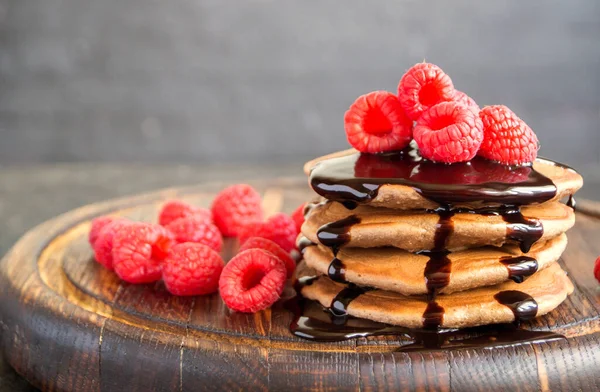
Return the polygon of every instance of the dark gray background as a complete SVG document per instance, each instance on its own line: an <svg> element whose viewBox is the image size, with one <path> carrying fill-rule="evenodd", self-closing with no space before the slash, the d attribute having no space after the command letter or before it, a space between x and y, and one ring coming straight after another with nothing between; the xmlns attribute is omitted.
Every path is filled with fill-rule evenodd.
<svg viewBox="0 0 600 392"><path fill-rule="evenodd" d="M405 69L424 59L439 64L450 74L458 88L467 92L481 104L503 103L510 107L536 131L542 144L542 154L581 167L600 161L600 2L596 0L419 1L309 0L297 1L237 0L0 0L0 163L103 161L118 162L267 163L300 160L347 146L343 130L343 113L356 96L375 89L394 90Z"/></svg>

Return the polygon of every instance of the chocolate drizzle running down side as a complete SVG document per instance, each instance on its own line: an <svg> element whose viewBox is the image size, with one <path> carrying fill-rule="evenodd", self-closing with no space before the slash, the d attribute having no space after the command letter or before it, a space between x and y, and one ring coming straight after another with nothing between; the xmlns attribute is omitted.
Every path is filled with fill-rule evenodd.
<svg viewBox="0 0 600 392"><path fill-rule="evenodd" d="M573 195L571 194L568 199L567 203L565 204L569 207L570 207L574 210L576 210L576 206L577 204L575 199Z"/></svg>
<svg viewBox="0 0 600 392"><path fill-rule="evenodd" d="M311 240L304 236L301 236L298 241L297 243L298 249L300 253L304 253L305 249L309 247L310 246L312 246L317 245L311 241Z"/></svg>
<svg viewBox="0 0 600 392"><path fill-rule="evenodd" d="M524 217L518 207L504 209L501 213L502 218L507 224L507 238L511 240L519 243L521 251L525 253L529 252L534 243L538 241L543 236L544 230L542 225L537 219Z"/></svg>
<svg viewBox="0 0 600 392"><path fill-rule="evenodd" d="M346 283L345 276L345 266L341 260L336 257L335 256L329 265L327 273L328 277L332 280L336 282L342 283Z"/></svg>
<svg viewBox="0 0 600 392"><path fill-rule="evenodd" d="M336 325L342 325L346 324L348 316L347 309L349 304L355 299L361 295L374 289L358 286L350 282L346 287L341 290L332 300L329 310L332 316L332 323Z"/></svg>
<svg viewBox="0 0 600 392"><path fill-rule="evenodd" d="M438 209L436 212L439 217L434 236L434 245L432 251L424 252L419 253L430 257L423 272L428 293L428 302L422 317L423 321L423 327L427 329L437 329L443 324L444 308L436 302L436 298L439 291L448 285L450 281L452 263L448 257L449 252L446 249L447 242L454 229L454 224L452 220L454 213L451 209Z"/></svg>
<svg viewBox="0 0 600 392"><path fill-rule="evenodd" d="M506 166L477 156L469 162L449 165L439 164L423 159L414 143L402 151L379 154L366 154L356 153L319 162L312 170L310 176L310 183L315 192L328 199L351 205L355 203L367 203L377 197L381 185L402 185L411 187L422 196L443 206L455 205L459 203L477 203L485 205L521 205L541 203L553 199L556 195L557 189L552 181L530 166ZM539 158L538 161L552 165L560 164Z"/></svg>
<svg viewBox="0 0 600 392"><path fill-rule="evenodd" d="M530 320L536 317L538 310L538 305L534 298L528 294L520 291L512 290L508 290L506 291L501 291L494 296L497 302L510 308L515 317L515 323L519 323L522 321Z"/></svg>
<svg viewBox="0 0 600 392"><path fill-rule="evenodd" d="M350 239L349 230L354 225L360 223L360 219L356 216L352 215L338 221L326 224L319 228L317 232L317 237L320 243L332 249L336 256L341 246L345 245Z"/></svg>
<svg viewBox="0 0 600 392"><path fill-rule="evenodd" d="M538 261L534 258L527 256L508 256L500 258L500 262L505 265L508 271L508 277L512 280L517 283L522 283L525 279L533 274L538 271Z"/></svg>

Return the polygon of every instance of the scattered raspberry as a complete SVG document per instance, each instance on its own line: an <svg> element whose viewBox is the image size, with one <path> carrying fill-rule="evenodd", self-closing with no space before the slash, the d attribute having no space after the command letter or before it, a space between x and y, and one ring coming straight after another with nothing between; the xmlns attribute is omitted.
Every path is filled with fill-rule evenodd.
<svg viewBox="0 0 600 392"><path fill-rule="evenodd" d="M263 215L260 194L249 185L243 184L237 184L229 187L220 192L215 198L212 205L212 210L214 222L224 236L234 237L239 235L240 229L250 223L262 220Z"/></svg>
<svg viewBox="0 0 600 392"><path fill-rule="evenodd" d="M223 242L222 236L218 228L213 224L199 216L191 216L178 219L169 223L166 227L173 235L176 243L184 243L188 242L204 244L217 252L220 252L222 248Z"/></svg>
<svg viewBox="0 0 600 392"><path fill-rule="evenodd" d="M396 150L400 150L407 146L411 139L411 133L412 123L405 114L397 98L394 94L384 91L376 91L361 96L353 103L345 114L344 121L347 138L350 144L359 151L373 153Z"/></svg>
<svg viewBox="0 0 600 392"><path fill-rule="evenodd" d="M408 70L401 79L398 86L398 97L405 112L410 119L416 121L421 115L425 111L438 103L452 100L455 93L454 87L451 79L443 70L434 64L426 63L419 63Z"/></svg>
<svg viewBox="0 0 600 392"><path fill-rule="evenodd" d="M483 139L482 121L474 113L462 105L455 102L442 102L424 112L417 122L413 132L415 140L419 147L422 156L436 162L452 163L469 161L476 155Z"/></svg>
<svg viewBox="0 0 600 392"><path fill-rule="evenodd" d="M115 233L123 227L133 223L125 219L118 219L106 225L99 231L98 236L93 246L96 261L103 265L106 269L113 270L113 246Z"/></svg>
<svg viewBox="0 0 600 392"><path fill-rule="evenodd" d="M286 269L283 262L269 252L259 249L250 249L236 255L224 268L219 281L219 288L221 296L224 302L230 309L241 312L253 313L267 308L279 299L284 287L286 279Z"/></svg>
<svg viewBox="0 0 600 392"><path fill-rule="evenodd" d="M304 224L305 218L305 211L307 204L308 203L303 203L292 213L291 217L295 223L298 234L301 230L302 225Z"/></svg>
<svg viewBox="0 0 600 392"><path fill-rule="evenodd" d="M168 251L173 243L172 235L162 226L148 223L135 222L121 228L115 233L113 243L113 262L114 270L121 279L131 283L148 283L156 281L161 278L162 270L162 261L166 258Z"/></svg>
<svg viewBox="0 0 600 392"><path fill-rule="evenodd" d="M218 290L219 282L219 278L224 266L224 263L219 254L207 246L202 244L194 243L185 243L175 245L171 248L163 264L162 278L167 289L171 294L183 296L202 295L214 293Z"/></svg>
<svg viewBox="0 0 600 392"><path fill-rule="evenodd" d="M594 273L595 278L600 282L600 257L598 257L595 262Z"/></svg>
<svg viewBox="0 0 600 392"><path fill-rule="evenodd" d="M93 247L96 241L101 230L107 225L111 223L115 220L120 218L113 216L102 216L96 218L92 220L88 238L90 245Z"/></svg>
<svg viewBox="0 0 600 392"><path fill-rule="evenodd" d="M479 151L479 155L491 160L497 161L503 164L510 165L519 165L533 162L537 156L539 145L537 137L530 127L508 108L503 105L493 105L482 108L480 115L483 123L484 139Z"/></svg>
<svg viewBox="0 0 600 392"><path fill-rule="evenodd" d="M283 213L277 213L270 218L265 222L258 222L247 225L240 233L240 243L243 243L251 237L260 237L268 239L274 242L287 252L289 252L295 248L295 244L298 233L295 223L291 217Z"/></svg>
<svg viewBox="0 0 600 392"><path fill-rule="evenodd" d="M467 107L477 116L479 116L480 108L474 100L465 93L461 91L455 90L455 92L453 100L454 101L463 105Z"/></svg>
<svg viewBox="0 0 600 392"><path fill-rule="evenodd" d="M197 216L206 221L212 222L212 214L210 210L194 206L179 200L171 200L166 202L165 202L159 214L158 220L160 225L166 226L178 219L193 216Z"/></svg>
<svg viewBox="0 0 600 392"><path fill-rule="evenodd" d="M265 238L255 237L251 237L243 243L238 252L242 252L249 249L261 249L267 251L280 259L285 265L287 272L287 276L289 279L293 275L296 265L295 261L292 258L288 252L287 252L274 242Z"/></svg>

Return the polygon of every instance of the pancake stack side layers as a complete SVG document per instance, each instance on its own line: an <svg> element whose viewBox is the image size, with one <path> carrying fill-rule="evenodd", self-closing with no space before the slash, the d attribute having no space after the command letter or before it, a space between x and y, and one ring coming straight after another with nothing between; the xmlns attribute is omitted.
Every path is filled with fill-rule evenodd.
<svg viewBox="0 0 600 392"><path fill-rule="evenodd" d="M304 299L310 300L312 312L317 304L323 306L312 321L325 318L332 327L360 322L373 323L380 330L391 330L395 327L432 331L474 327L491 324L519 322L544 315L559 306L573 290L573 285L558 263L567 243L566 233L575 223L573 194L584 184L581 176L571 168L539 157L529 166L508 166L478 157L468 162L449 165L437 164L422 158L414 142L401 152L369 154L348 150L326 156L307 163L305 169L311 187L318 195L318 200L307 205L304 224L297 242L304 257L297 270L297 290ZM329 340L336 340L336 335L332 333ZM306 329L299 334L310 335Z"/></svg>

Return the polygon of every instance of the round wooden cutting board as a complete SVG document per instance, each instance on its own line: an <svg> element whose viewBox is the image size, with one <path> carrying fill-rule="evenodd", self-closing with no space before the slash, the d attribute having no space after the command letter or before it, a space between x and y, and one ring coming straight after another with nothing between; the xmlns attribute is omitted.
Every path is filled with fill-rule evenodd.
<svg viewBox="0 0 600 392"><path fill-rule="evenodd" d="M83 207L42 224L25 235L4 258L0 267L0 289L1 347L9 363L29 381L43 390L114 391L281 390L483 390L600 390L600 289L592 274L593 262L600 252L600 209L596 203L580 201L576 225L569 233L569 245L561 262L575 284L575 292L554 312L523 325L526 329L555 331L566 336L566 340L498 347L453 349L415 352L396 352L397 348L411 342L405 337L390 336L354 339L340 343L316 343L294 337L287 329L293 316L278 303L271 309L251 315L229 312L218 295L199 297L175 297L167 293L161 283L150 285L128 285L95 262L87 241L90 219L103 214L117 214L138 220L153 221L163 200L176 197L206 207L223 184L210 184L191 188L175 189ZM271 213L280 210L289 212L313 196L304 179L281 179L277 181L252 183L264 196L266 210ZM223 253L226 259L235 252L237 244L229 240Z"/></svg>

